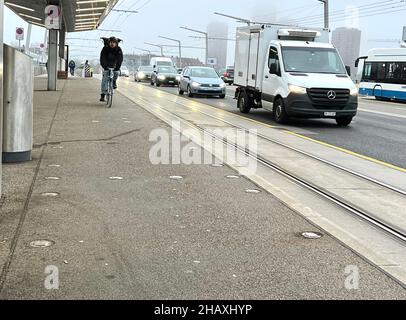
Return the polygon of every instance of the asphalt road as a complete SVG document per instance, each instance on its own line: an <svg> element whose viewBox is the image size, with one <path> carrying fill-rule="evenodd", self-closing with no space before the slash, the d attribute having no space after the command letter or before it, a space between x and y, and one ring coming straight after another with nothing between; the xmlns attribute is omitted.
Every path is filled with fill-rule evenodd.
<svg viewBox="0 0 406 320"><path fill-rule="evenodd" d="M360 98L359 111L358 115L350 126L346 128L338 127L334 120L326 119L301 119L293 120L287 125L279 125L272 118L270 112L263 110L253 110L247 115L241 115L261 122L280 127L285 128L311 138L369 157L400 167L406 168L406 104L387 102L379 102L372 99ZM196 99L201 102L226 110L230 112L240 114L236 106L236 100L233 99L235 90L235 86L228 86L226 99L203 97L188 98L185 94L185 99ZM163 90L177 95L177 88L169 87L161 87L157 90ZM121 81L132 81L130 78ZM150 84L144 83L140 84L150 86Z"/></svg>

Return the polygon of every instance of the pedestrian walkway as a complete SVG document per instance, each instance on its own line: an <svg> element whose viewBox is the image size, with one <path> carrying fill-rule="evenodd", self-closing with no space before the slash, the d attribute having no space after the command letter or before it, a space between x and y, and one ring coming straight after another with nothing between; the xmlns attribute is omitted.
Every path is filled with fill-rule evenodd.
<svg viewBox="0 0 406 320"><path fill-rule="evenodd" d="M0 298L77 299L376 299L406 299L406 294L401 286L328 235L318 240L308 240L300 236L303 231L320 231L263 189L259 194L245 191L259 188L244 177L234 177L237 173L226 166L198 165L153 165L148 157L153 143L149 141L150 133L157 129L171 130L167 125L120 94L116 94L112 110L99 101L100 82L95 79L72 78L58 83L58 92L45 92L46 78L35 78L34 135L33 162L16 165L3 165L3 183L4 197L1 202L0 223ZM59 270L59 290L50 290L45 287L49 265ZM349 291L347 270L360 269L359 289ZM50 240L51 247L35 248L29 244L37 240Z"/></svg>

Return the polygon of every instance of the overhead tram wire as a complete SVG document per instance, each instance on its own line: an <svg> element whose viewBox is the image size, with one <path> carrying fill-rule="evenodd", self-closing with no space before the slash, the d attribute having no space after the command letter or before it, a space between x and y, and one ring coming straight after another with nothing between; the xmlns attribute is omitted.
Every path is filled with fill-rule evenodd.
<svg viewBox="0 0 406 320"><path fill-rule="evenodd" d="M368 17L384 15L391 13L396 13L406 11L406 6L403 6L403 9L398 9L394 10L394 8L389 9L386 9L390 11L384 11L380 10L374 13L370 12L369 14L363 15L359 15L358 18L360 19ZM331 20L332 23L336 23L345 21L347 19L345 16L344 18L334 19ZM308 26L313 26L317 24L319 24L319 22L314 22L312 23L307 23Z"/></svg>
<svg viewBox="0 0 406 320"><path fill-rule="evenodd" d="M303 10L312 8L319 7L321 3L314 5L306 5L298 7L287 9L283 11L285 11L289 12L289 15L293 15L295 13ZM257 18L266 18L272 15L274 12L266 14L262 15L259 15L255 17Z"/></svg>
<svg viewBox="0 0 406 320"><path fill-rule="evenodd" d="M390 8L395 5L399 5L401 3L405 4L404 3L404 1L398 0L389 0L389 1L370 3L372 4L356 7L358 9L362 9L362 13L363 12L371 10L375 10L378 8L382 8L381 10L387 9ZM287 23L301 23L301 24L315 21L319 22L324 20L324 15L320 14L318 15L308 16L304 16L293 19L287 21ZM347 15L348 13L346 9L340 9L342 10L338 10L331 12L330 13L330 19L336 18L340 16Z"/></svg>
<svg viewBox="0 0 406 320"><path fill-rule="evenodd" d="M366 15L369 16L373 16L380 13L385 12L387 12L382 10L392 10L389 12L396 12L395 8L399 11L403 11L402 9L406 8L406 4L402 4L404 5L397 6L393 6L386 8L376 9L369 11L363 12L357 17L361 17ZM344 21L349 17L346 15L344 15L340 17L339 16L331 18L330 21L333 22L340 22ZM312 21L305 21L305 23L313 25L317 24L322 23L323 20L314 20Z"/></svg>
<svg viewBox="0 0 406 320"><path fill-rule="evenodd" d="M302 9L300 13L298 12L299 14L303 14L308 13L310 14L314 12L314 11L324 5L321 2L319 3L311 6L307 8ZM292 15L293 17L296 13L289 13L289 15L281 15L279 18L278 14L276 17L278 21L287 21L292 20Z"/></svg>
<svg viewBox="0 0 406 320"><path fill-rule="evenodd" d="M376 2L356 7L357 9L368 10L368 8L370 8L382 6L387 6L393 4L395 4L395 1L400 1L398 0L385 0L387 1ZM315 14L317 15L303 16L293 19L288 20L289 22L291 21L296 22L300 22L304 20L322 19L324 19L324 14ZM340 15L346 12L346 9L338 9L340 10L331 11L329 15L332 17L338 15Z"/></svg>
<svg viewBox="0 0 406 320"><path fill-rule="evenodd" d="M111 29L113 29L116 25L117 23L120 19L122 17L123 13L119 12L118 16L114 23L111 25ZM118 5L116 9L121 9L121 7L126 0L122 0ZM133 7L137 4L143 0L137 0L132 6L127 9L129 10L133 9ZM103 36L103 32L100 32L99 35L99 37L101 37Z"/></svg>
<svg viewBox="0 0 406 320"><path fill-rule="evenodd" d="M142 9L152 1L153 0L147 0L145 3L135 10L137 11L137 12ZM118 27L119 28L123 25L130 16L130 13L121 23Z"/></svg>

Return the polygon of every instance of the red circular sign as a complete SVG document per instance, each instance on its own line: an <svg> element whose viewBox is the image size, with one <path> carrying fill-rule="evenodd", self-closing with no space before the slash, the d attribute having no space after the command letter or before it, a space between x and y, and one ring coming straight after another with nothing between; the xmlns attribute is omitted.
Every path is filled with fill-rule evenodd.
<svg viewBox="0 0 406 320"><path fill-rule="evenodd" d="M17 28L16 30L17 34L21 35L22 33L23 35L24 31L22 28Z"/></svg>

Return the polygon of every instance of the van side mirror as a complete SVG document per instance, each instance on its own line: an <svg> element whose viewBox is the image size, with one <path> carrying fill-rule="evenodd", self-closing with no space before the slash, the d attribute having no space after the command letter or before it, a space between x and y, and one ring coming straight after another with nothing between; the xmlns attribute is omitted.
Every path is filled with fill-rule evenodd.
<svg viewBox="0 0 406 320"><path fill-rule="evenodd" d="M349 66L345 66L348 76L351 76L351 67Z"/></svg>

